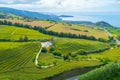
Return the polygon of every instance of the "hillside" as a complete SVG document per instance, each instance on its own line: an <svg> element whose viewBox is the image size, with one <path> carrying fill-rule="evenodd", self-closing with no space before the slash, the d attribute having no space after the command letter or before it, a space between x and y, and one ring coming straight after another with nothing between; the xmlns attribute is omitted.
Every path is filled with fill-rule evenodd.
<svg viewBox="0 0 120 80"><path fill-rule="evenodd" d="M49 15L41 13L28 11L22 10L13 9L13 8L0 7L0 12L10 13L16 15L25 17L34 18L42 19L49 20L47 19L52 20L58 21L61 20L60 18L54 15Z"/></svg>
<svg viewBox="0 0 120 80"><path fill-rule="evenodd" d="M54 63L55 61L57 65L50 68L42 69L35 66L34 61L35 57L39 50L41 46L39 40L43 40L46 39L51 40L52 37L48 35L43 34L35 30L17 27L13 26L1 25L0 28L0 35L1 39L11 39L13 42L10 41L4 42L4 40L0 42L0 62L1 60L0 67L1 65L0 70L0 79L4 79L8 78L8 80L11 79L21 79L30 80L43 79L48 78L57 74L63 73L64 71L74 69L78 67L82 68L85 67L89 67L99 65L103 63L97 60L92 60L92 59L87 61L86 59L90 59L86 56L82 56L77 53L76 53L79 49L83 49L89 52L94 51L96 51L104 49L109 48L109 44L104 43L96 41L93 41L81 39L62 38L55 37L54 44L55 45L54 49L56 51L60 50L61 51L60 58L55 57L54 51L53 52L49 52L49 48L48 47L48 52L46 53L43 52L39 57L39 65L49 65ZM18 40L21 36L25 37L23 36L27 35L29 40L34 40L34 42L29 41L27 42L14 42L14 40ZM71 51L71 55L68 56L70 57L67 62L65 59L64 61L64 55L70 53ZM75 52L76 58L74 58L75 56L73 55ZM70 60L72 60L72 61L68 61ZM68 43L70 42L71 44ZM92 45L93 47L90 46ZM94 64L89 64L92 63ZM18 76L19 73L19 78ZM37 43L36 41L37 39ZM84 44L85 43L87 44ZM8 74L10 75L7 75ZM27 76L29 77L26 77Z"/></svg>
<svg viewBox="0 0 120 80"><path fill-rule="evenodd" d="M31 25L32 27L37 26L42 27L49 31L52 31L60 33L63 32L63 33L67 33L70 34L68 33L79 35L85 35L89 37L90 36L92 36L98 39L98 38L102 38L106 40L108 40L108 34L102 29L97 27L93 27L81 25L69 24L61 22L49 21L50 20L46 21L48 20L42 20L30 21L18 20L14 20L6 19L6 20L11 22L14 23L19 23ZM0 19L0 20L4 21L4 19ZM99 34L100 33L102 34Z"/></svg>
<svg viewBox="0 0 120 80"><path fill-rule="evenodd" d="M35 30L31 30L29 29L16 27L14 26L0 25L0 39L3 40L10 40L15 41L13 40L18 41L19 41L20 37L25 38L23 37L27 36L29 40L42 40L51 39L52 37L53 36L46 35L39 32Z"/></svg>
<svg viewBox="0 0 120 80"><path fill-rule="evenodd" d="M19 16L12 14L8 13L0 12L0 18L9 19L23 19L21 18L23 17Z"/></svg>
<svg viewBox="0 0 120 80"><path fill-rule="evenodd" d="M68 22L62 22L56 17L58 16L50 15L46 15L39 13L19 10L8 8L0 8L0 80L64 80L67 78L78 75L83 74L102 65L105 65L105 67L100 68L94 71L88 73L82 76L81 76L80 80L110 80L111 77L114 77L111 79L119 80L119 69L116 62L120 59L120 45L116 44L114 40L109 35L107 31L105 31L104 27L113 34L116 34L118 38L119 30L119 29L113 27L109 24L105 22L97 22L96 24L91 22L87 22L93 26L82 25L79 25L73 22L73 24L72 24ZM51 19L49 20L43 20L43 18L46 19ZM113 62L112 65L108 63L112 62ZM63 15L61 16L65 16L67 15ZM36 66L36 62L37 60L37 64ZM57 21L53 21L56 20L57 18Z"/></svg>

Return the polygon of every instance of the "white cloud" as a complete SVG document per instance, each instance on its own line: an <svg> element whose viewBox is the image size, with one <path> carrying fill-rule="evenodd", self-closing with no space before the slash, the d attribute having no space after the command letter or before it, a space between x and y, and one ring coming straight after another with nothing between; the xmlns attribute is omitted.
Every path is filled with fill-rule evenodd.
<svg viewBox="0 0 120 80"><path fill-rule="evenodd" d="M0 4L0 5L1 6L16 8L21 9L29 10L42 11L53 12L60 11L64 12L69 11L94 11L101 8L102 9L103 7L103 9L108 6L116 5L120 4L120 1L118 0L12 0L15 2L10 2L10 0L8 2L8 4ZM2 1L6 1L4 0L0 0L0 3L2 2L5 3Z"/></svg>

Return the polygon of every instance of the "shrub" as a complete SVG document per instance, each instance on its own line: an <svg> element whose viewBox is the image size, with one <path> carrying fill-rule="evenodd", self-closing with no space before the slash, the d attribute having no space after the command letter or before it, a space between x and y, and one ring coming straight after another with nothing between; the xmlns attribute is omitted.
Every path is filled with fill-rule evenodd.
<svg viewBox="0 0 120 80"><path fill-rule="evenodd" d="M58 56L60 56L61 58L62 54L61 51L57 50L53 52L53 55Z"/></svg>
<svg viewBox="0 0 120 80"><path fill-rule="evenodd" d="M70 53L71 57L75 58L77 55L76 53L71 53L71 55Z"/></svg>
<svg viewBox="0 0 120 80"><path fill-rule="evenodd" d="M42 52L46 53L47 52L47 48L43 47L41 51Z"/></svg>
<svg viewBox="0 0 120 80"><path fill-rule="evenodd" d="M88 32L88 30L84 30L84 32Z"/></svg>
<svg viewBox="0 0 120 80"><path fill-rule="evenodd" d="M84 49L81 49L77 51L77 54L81 55L85 55L86 53Z"/></svg>
<svg viewBox="0 0 120 80"><path fill-rule="evenodd" d="M28 41L28 37L26 35L24 38L25 43L26 42Z"/></svg>
<svg viewBox="0 0 120 80"><path fill-rule="evenodd" d="M63 57L64 61L65 61L69 58L69 54L64 54Z"/></svg>
<svg viewBox="0 0 120 80"><path fill-rule="evenodd" d="M107 64L112 61L107 57L101 59L100 57L99 60L105 64Z"/></svg>
<svg viewBox="0 0 120 80"><path fill-rule="evenodd" d="M57 65L57 61L56 60L52 62L54 63L52 64Z"/></svg>
<svg viewBox="0 0 120 80"><path fill-rule="evenodd" d="M22 42L23 42L23 40L22 36L20 36L19 41Z"/></svg>
<svg viewBox="0 0 120 80"><path fill-rule="evenodd" d="M50 47L50 52L51 52L55 51L54 47Z"/></svg>

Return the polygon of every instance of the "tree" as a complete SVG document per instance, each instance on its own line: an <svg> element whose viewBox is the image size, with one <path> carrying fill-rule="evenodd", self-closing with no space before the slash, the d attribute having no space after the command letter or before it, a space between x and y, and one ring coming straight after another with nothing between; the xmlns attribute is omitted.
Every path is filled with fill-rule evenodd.
<svg viewBox="0 0 120 80"><path fill-rule="evenodd" d="M50 52L51 52L55 51L54 47L50 47Z"/></svg>
<svg viewBox="0 0 120 80"><path fill-rule="evenodd" d="M57 61L56 60L52 62L54 63L52 64L57 65Z"/></svg>
<svg viewBox="0 0 120 80"><path fill-rule="evenodd" d="M28 41L28 37L26 35L24 38L25 43L26 42Z"/></svg>
<svg viewBox="0 0 120 80"><path fill-rule="evenodd" d="M65 61L69 58L69 54L64 54L63 57L64 61Z"/></svg>
<svg viewBox="0 0 120 80"><path fill-rule="evenodd" d="M42 52L46 53L47 52L47 48L43 47L41 51Z"/></svg>
<svg viewBox="0 0 120 80"><path fill-rule="evenodd" d="M22 36L20 36L19 41L22 42L23 42L23 40Z"/></svg>

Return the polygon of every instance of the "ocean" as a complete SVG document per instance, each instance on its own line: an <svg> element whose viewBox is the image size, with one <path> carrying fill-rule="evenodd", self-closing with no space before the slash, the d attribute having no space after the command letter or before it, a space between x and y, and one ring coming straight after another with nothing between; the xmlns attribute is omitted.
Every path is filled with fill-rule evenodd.
<svg viewBox="0 0 120 80"><path fill-rule="evenodd" d="M116 27L120 27L120 15L115 15L117 14L113 15L90 15L84 14L86 15L82 14L76 14L78 15L74 14L76 15L72 14L69 14L75 17L63 17L62 20L66 20L79 21L89 21L94 22L103 21L107 22Z"/></svg>

